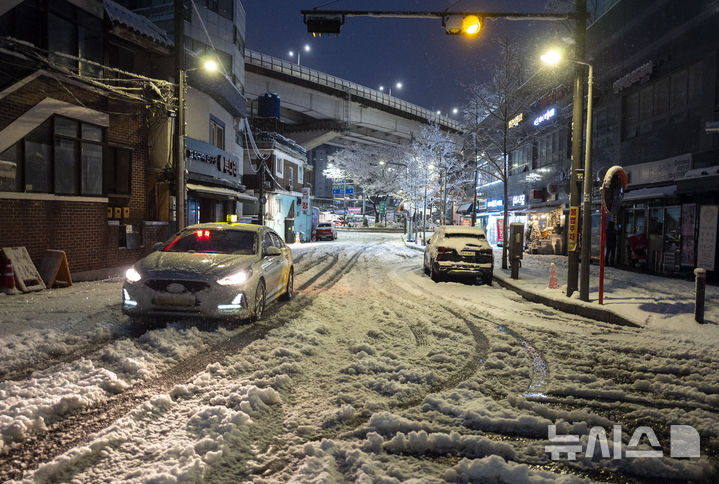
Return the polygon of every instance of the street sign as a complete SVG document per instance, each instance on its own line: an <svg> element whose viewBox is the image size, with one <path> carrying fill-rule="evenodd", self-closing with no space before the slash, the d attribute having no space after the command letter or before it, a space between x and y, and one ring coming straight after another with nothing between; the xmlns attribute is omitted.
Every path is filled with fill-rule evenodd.
<svg viewBox="0 0 719 484"><path fill-rule="evenodd" d="M385 215L386 213L386 201L382 200L383 201L379 201L379 212L381 215Z"/></svg>
<svg viewBox="0 0 719 484"><path fill-rule="evenodd" d="M332 191L333 195L350 195L354 194L354 186L352 185L333 185L333 187Z"/></svg>

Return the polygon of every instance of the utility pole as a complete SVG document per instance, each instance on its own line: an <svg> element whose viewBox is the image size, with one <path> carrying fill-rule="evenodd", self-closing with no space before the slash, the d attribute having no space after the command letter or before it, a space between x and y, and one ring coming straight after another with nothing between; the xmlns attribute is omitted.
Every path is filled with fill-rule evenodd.
<svg viewBox="0 0 719 484"><path fill-rule="evenodd" d="M583 225L582 232L583 236L581 268L580 275L580 299L584 301L589 301L589 273L591 258L591 202L593 186L591 158L591 135L592 113L592 103L593 67L591 64L578 61L581 64L588 66L587 109L586 129L585 140L585 155L583 213ZM603 250L599 257L603 259Z"/></svg>
<svg viewBox="0 0 719 484"><path fill-rule="evenodd" d="M265 205L266 201L264 193L264 184L265 164L264 160L260 159L259 162L259 194L258 223L260 225L264 225L264 217Z"/></svg>
<svg viewBox="0 0 719 484"><path fill-rule="evenodd" d="M175 151L174 155L176 186L176 213L177 231L185 228L186 224L185 159L185 119L184 92L185 88L184 37L184 11L183 0L174 0L174 32L175 54L175 68L177 80L177 90L176 94L177 106L175 133Z"/></svg>
<svg viewBox="0 0 719 484"><path fill-rule="evenodd" d="M583 66L575 63L573 100L572 135L572 148L570 194L570 211L569 234L572 235L572 212L578 219L580 197L579 190L579 184L583 179L586 184L588 177L591 184L591 174L582 172L581 168L582 146L583 108ZM585 54L586 12L586 0L576 0L575 30L575 59L583 61ZM576 242L572 248L571 240L568 249L567 296L570 297L578 287L579 252ZM582 244L590 244L591 240L585 240L583 236ZM575 236L578 236L576 224L574 230Z"/></svg>
<svg viewBox="0 0 719 484"><path fill-rule="evenodd" d="M474 153L475 161L474 180L473 189L474 195L473 195L472 218L472 226L474 227L476 224L476 217L477 195L478 173L479 155L477 145L477 134L475 131L474 136Z"/></svg>

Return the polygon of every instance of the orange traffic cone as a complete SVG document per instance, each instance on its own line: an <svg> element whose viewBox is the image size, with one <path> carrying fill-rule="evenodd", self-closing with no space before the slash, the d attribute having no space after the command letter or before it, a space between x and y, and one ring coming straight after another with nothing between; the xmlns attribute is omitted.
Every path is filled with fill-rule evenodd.
<svg viewBox="0 0 719 484"><path fill-rule="evenodd" d="M295 243L299 243L298 244L301 242L300 237L300 233L298 232L296 232Z"/></svg>
<svg viewBox="0 0 719 484"><path fill-rule="evenodd" d="M559 288L559 284L558 279L556 273L556 267L554 263L551 263L550 270L550 275L548 288L553 289L557 289Z"/></svg>
<svg viewBox="0 0 719 484"><path fill-rule="evenodd" d="M2 288L5 293L10 295L19 293L15 287L15 279L13 267L10 259L7 259L4 272L2 278Z"/></svg>

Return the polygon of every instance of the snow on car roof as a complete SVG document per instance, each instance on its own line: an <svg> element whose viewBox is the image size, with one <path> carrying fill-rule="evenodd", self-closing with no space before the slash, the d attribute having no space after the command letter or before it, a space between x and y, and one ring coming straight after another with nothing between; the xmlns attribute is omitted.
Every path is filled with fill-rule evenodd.
<svg viewBox="0 0 719 484"><path fill-rule="evenodd" d="M486 233L480 227L462 226L445 226L444 230L446 234L463 234L469 236L475 236L475 237L480 235L484 237Z"/></svg>
<svg viewBox="0 0 719 484"><path fill-rule="evenodd" d="M251 231L258 232L265 226L261 225L244 223L232 223L213 222L209 223L204 223L187 226L184 230L198 230L202 229L223 230L232 230Z"/></svg>

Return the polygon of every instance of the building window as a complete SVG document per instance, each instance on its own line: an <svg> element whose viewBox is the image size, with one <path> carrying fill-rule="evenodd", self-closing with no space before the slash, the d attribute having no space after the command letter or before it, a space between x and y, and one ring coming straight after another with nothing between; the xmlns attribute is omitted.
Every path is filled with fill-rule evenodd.
<svg viewBox="0 0 719 484"><path fill-rule="evenodd" d="M217 118L211 115L210 120L210 144L211 144L223 150L225 149L225 138L224 134L225 128L224 124Z"/></svg>
<svg viewBox="0 0 719 484"><path fill-rule="evenodd" d="M0 186L2 190L44 193L52 193L60 195L85 195L94 196L103 194L103 128L67 118L57 116L49 119L36 128L20 141L0 155Z"/></svg>
<svg viewBox="0 0 719 484"><path fill-rule="evenodd" d="M294 188L294 169L291 165L288 168L288 177L287 175L288 183L288 188L291 192Z"/></svg>
<svg viewBox="0 0 719 484"><path fill-rule="evenodd" d="M188 221L188 225L192 225L200 223L200 204L198 200L191 197L188 201L188 208L187 213Z"/></svg>
<svg viewBox="0 0 719 484"><path fill-rule="evenodd" d="M275 172L276 176L283 177L284 175L284 159L281 158L276 156L275 159Z"/></svg>
<svg viewBox="0 0 719 484"><path fill-rule="evenodd" d="M298 174L297 178L298 184L303 185L304 183L304 166L299 166L298 169Z"/></svg>
<svg viewBox="0 0 719 484"><path fill-rule="evenodd" d="M132 151L128 149L119 147L108 147L104 162L104 192L110 194L129 195L131 188L131 167Z"/></svg>

